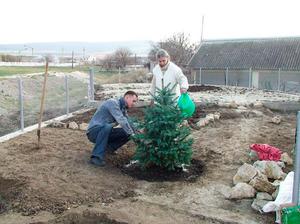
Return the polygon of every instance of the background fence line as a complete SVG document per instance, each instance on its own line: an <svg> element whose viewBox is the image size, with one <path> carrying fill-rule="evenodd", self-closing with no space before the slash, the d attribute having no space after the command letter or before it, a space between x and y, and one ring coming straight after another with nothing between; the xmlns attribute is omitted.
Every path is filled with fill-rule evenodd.
<svg viewBox="0 0 300 224"><path fill-rule="evenodd" d="M190 79L190 83L204 85L214 85L237 86L251 88L255 88L265 90L279 91L286 92L300 92L300 71L284 71L280 68L275 70L253 70L253 68L243 69L244 70L236 69L231 69L227 68L214 70L210 69L205 69L200 67L198 70L193 70L194 74L191 74Z"/></svg>
<svg viewBox="0 0 300 224"><path fill-rule="evenodd" d="M241 71L231 70L228 68L218 71L212 71L201 68L192 76L194 78L189 82L195 84L238 86L249 88L267 89L267 90L288 92L292 93L296 92L300 92L300 77L298 82L297 80L293 81L293 77L298 77L293 73L287 72L280 69L276 71L265 71L261 73L262 79L260 80L255 80L253 68ZM71 80L71 76L67 74L63 76L64 78L64 83L58 84L53 88L61 88L61 92L60 97L63 93L64 97L58 98L52 101L57 100L57 104L53 104L49 106L52 114L57 114L54 116L59 116L63 114L69 115L72 107L74 111L74 99L72 104L70 100L82 95L74 95L74 88L80 88L85 91L86 88L87 99L84 99L81 104L82 108L83 104L88 105L89 102L94 102L95 100L94 96L95 88L94 90L95 76L94 67L89 67L88 75L84 84L81 80L81 87L78 85L75 87L70 84ZM28 103L31 104L31 101L37 99L27 98L27 95L24 96L24 90L26 93L28 89L24 89L24 80L28 80L28 77L24 77L18 76L17 80L18 88L18 101L20 102L15 101L18 105L18 109L13 111L18 112L17 119L13 122L16 122L18 130L22 130L23 132L25 126L28 126L28 121L33 121L36 111L32 111L28 107ZM56 105L61 110L54 111ZM38 91L40 87L36 87L36 91ZM32 79L36 82L37 78ZM119 84L120 82L120 73L119 75ZM75 94L83 94L77 92ZM60 112L63 108L63 113ZM63 102L60 106L59 104Z"/></svg>

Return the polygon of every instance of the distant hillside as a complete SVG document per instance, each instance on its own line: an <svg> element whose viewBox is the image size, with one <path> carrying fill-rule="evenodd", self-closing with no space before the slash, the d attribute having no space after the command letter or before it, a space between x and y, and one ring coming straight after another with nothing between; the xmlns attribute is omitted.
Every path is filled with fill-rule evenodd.
<svg viewBox="0 0 300 224"><path fill-rule="evenodd" d="M134 54L141 55L147 55L150 49L152 41L125 41L123 42L55 42L35 43L13 44L0 44L0 53L9 53L20 54L20 53L28 55L32 54L32 47L34 55L41 54L48 54L48 53L56 55L70 55L73 50L76 55L91 55L96 54L107 53L112 52L121 47L125 47L130 49Z"/></svg>

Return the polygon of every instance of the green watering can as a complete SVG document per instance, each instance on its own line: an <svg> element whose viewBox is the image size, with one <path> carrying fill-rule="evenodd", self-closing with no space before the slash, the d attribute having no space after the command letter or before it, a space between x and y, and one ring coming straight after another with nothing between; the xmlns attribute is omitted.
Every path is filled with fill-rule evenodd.
<svg viewBox="0 0 300 224"><path fill-rule="evenodd" d="M178 106L182 113L185 118L188 118L192 116L195 110L195 104L188 94L189 93L183 93L179 98L178 102Z"/></svg>
<svg viewBox="0 0 300 224"><path fill-rule="evenodd" d="M299 224L300 222L300 206L298 205L299 206L287 207L283 208L282 210L281 219L281 223L284 224Z"/></svg>

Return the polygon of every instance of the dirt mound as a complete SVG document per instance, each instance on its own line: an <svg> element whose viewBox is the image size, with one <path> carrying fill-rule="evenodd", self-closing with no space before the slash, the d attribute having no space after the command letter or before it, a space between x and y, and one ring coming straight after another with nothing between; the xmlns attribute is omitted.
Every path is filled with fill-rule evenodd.
<svg viewBox="0 0 300 224"><path fill-rule="evenodd" d="M144 180L152 182L159 181L182 181L195 182L198 176L199 177L203 171L204 167L204 163L201 161L193 159L190 165L185 167L184 171L183 168L177 168L173 171L170 171L164 168L154 166L144 170L141 167L138 163L133 164L129 166L125 166L121 168L124 173L140 180Z"/></svg>
<svg viewBox="0 0 300 224"><path fill-rule="evenodd" d="M8 150L0 159L0 173L8 177L14 183L22 180L23 186L17 189L18 194L8 198L3 194L4 199L9 203L10 209L20 212L24 215L32 215L42 211L48 211L57 214L62 213L72 206L90 202L101 202L109 200L112 198L123 198L128 196L129 189L134 189L134 184L125 176L119 176L119 169L110 164L105 168L100 170L93 167L88 164L92 146L88 141L83 131L72 131L68 129L44 128L41 132L41 149L37 149L37 138L35 132L25 134L17 138L2 144L0 150L4 148Z"/></svg>
<svg viewBox="0 0 300 224"><path fill-rule="evenodd" d="M211 91L221 91L222 89L221 87L215 86L199 85L190 85L188 91L191 92L196 92Z"/></svg>
<svg viewBox="0 0 300 224"><path fill-rule="evenodd" d="M19 195L20 189L22 188L23 182L19 180L11 178L12 179L7 179L0 176L0 214L5 212L9 210L11 207L10 202L16 199Z"/></svg>
<svg viewBox="0 0 300 224"><path fill-rule="evenodd" d="M106 214L95 214L90 212L86 212L82 215L74 214L69 214L62 217L60 217L50 222L47 223L50 224L56 224L60 223L65 224L128 224L125 222L119 222L115 220L108 218Z"/></svg>

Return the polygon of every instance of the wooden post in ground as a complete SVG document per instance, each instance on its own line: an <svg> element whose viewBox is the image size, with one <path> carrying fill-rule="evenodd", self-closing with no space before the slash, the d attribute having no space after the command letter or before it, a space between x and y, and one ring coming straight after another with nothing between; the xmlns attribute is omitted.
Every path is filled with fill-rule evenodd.
<svg viewBox="0 0 300 224"><path fill-rule="evenodd" d="M41 128L42 118L44 107L44 102L46 90L46 84L48 72L48 59L46 62L44 78L42 93L41 100L40 109L39 120L37 132L38 140L38 149L40 148Z"/></svg>

